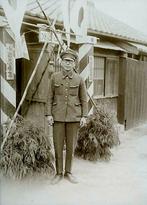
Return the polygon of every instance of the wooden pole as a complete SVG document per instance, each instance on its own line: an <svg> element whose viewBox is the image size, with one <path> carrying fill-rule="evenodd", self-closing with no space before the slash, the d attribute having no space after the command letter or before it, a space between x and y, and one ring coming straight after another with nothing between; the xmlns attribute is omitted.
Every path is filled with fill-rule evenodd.
<svg viewBox="0 0 147 205"><path fill-rule="evenodd" d="M98 113L98 109L96 105L96 104L88 92L87 90L87 94L91 101L91 102L95 108Z"/></svg>
<svg viewBox="0 0 147 205"><path fill-rule="evenodd" d="M1 146L1 150L2 152L5 143L6 143L8 136L10 132L10 130L13 124L15 119L17 116L18 112L24 101L28 90L31 83L35 75L38 68L38 66L40 62L44 52L48 43L46 42L45 42L39 57L36 64L31 76L28 82L22 97L20 102L19 103L19 104L11 121L8 129L6 133L6 136L5 136Z"/></svg>

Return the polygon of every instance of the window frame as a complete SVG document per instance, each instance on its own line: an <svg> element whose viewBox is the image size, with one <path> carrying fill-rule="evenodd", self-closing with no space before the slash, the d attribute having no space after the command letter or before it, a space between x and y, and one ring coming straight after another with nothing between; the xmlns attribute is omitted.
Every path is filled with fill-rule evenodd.
<svg viewBox="0 0 147 205"><path fill-rule="evenodd" d="M96 57L99 58L104 58L104 82L103 95L98 95L95 93L94 92L93 98L96 99L107 98L111 98L118 97L118 93L119 79L119 56L108 55L104 55L100 54L99 56L99 54L95 54L94 57L94 61ZM107 84L106 79L106 74L107 64L107 60L112 60L110 59L114 60L113 59L117 61L118 63L117 69L118 71L116 75L117 75L117 93L115 94L106 94L106 82ZM95 78L93 75L93 80L94 82ZM95 68L94 66L94 70L95 72Z"/></svg>

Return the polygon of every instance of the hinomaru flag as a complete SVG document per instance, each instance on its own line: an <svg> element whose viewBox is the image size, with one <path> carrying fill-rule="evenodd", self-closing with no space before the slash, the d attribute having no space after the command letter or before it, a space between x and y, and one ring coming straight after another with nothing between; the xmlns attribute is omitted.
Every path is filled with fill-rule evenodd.
<svg viewBox="0 0 147 205"><path fill-rule="evenodd" d="M87 4L87 0L76 0L73 5L71 9L70 20L71 29L72 29L75 34L82 36L86 36L87 34L87 25L88 19Z"/></svg>

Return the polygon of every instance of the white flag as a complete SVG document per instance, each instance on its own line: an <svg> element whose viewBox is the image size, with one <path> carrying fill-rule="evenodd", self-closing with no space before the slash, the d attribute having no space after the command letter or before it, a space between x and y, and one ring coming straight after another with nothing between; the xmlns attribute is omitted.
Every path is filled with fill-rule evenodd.
<svg viewBox="0 0 147 205"><path fill-rule="evenodd" d="M62 7L63 21L64 26L66 33L67 42L67 46L70 47L70 0L62 0Z"/></svg>
<svg viewBox="0 0 147 205"><path fill-rule="evenodd" d="M16 40L19 35L20 37L20 31L23 18L26 8L27 0L2 0L2 6L3 8L7 19L10 27L13 32L15 34Z"/></svg>
<svg viewBox="0 0 147 205"><path fill-rule="evenodd" d="M28 55L26 50L27 50L25 39L25 38L20 36L20 31L23 19L24 14L26 9L27 1L28 0L22 0L24 1L18 0L2 0L2 6L4 10L6 18L7 18L10 28L14 34L15 36L15 58L20 58L24 57L28 59L29 59ZM23 54L26 53L25 55Z"/></svg>
<svg viewBox="0 0 147 205"><path fill-rule="evenodd" d="M71 28L75 34L85 36L87 35L87 23L88 19L87 14L88 16L87 7L87 1L85 0L76 0L71 10L71 16L70 18Z"/></svg>

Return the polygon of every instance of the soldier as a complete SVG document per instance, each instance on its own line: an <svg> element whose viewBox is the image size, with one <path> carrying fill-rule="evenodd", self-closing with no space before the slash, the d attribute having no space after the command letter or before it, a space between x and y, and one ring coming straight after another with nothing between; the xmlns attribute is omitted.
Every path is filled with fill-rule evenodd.
<svg viewBox="0 0 147 205"><path fill-rule="evenodd" d="M52 182L54 184L58 183L63 177L63 155L64 139L66 146L66 151L65 168L64 177L72 183L77 183L76 178L72 174L72 162L75 144L77 137L77 133L80 126L84 126L86 122L87 110L87 97L85 84L81 76L74 71L78 61L78 56L76 52L70 49L65 50L67 51L62 52L60 56L61 58L61 65L62 71L52 74L50 82L49 92L48 97L46 109L47 120L49 125L53 125L53 138L55 154L56 166L56 174Z"/></svg>

